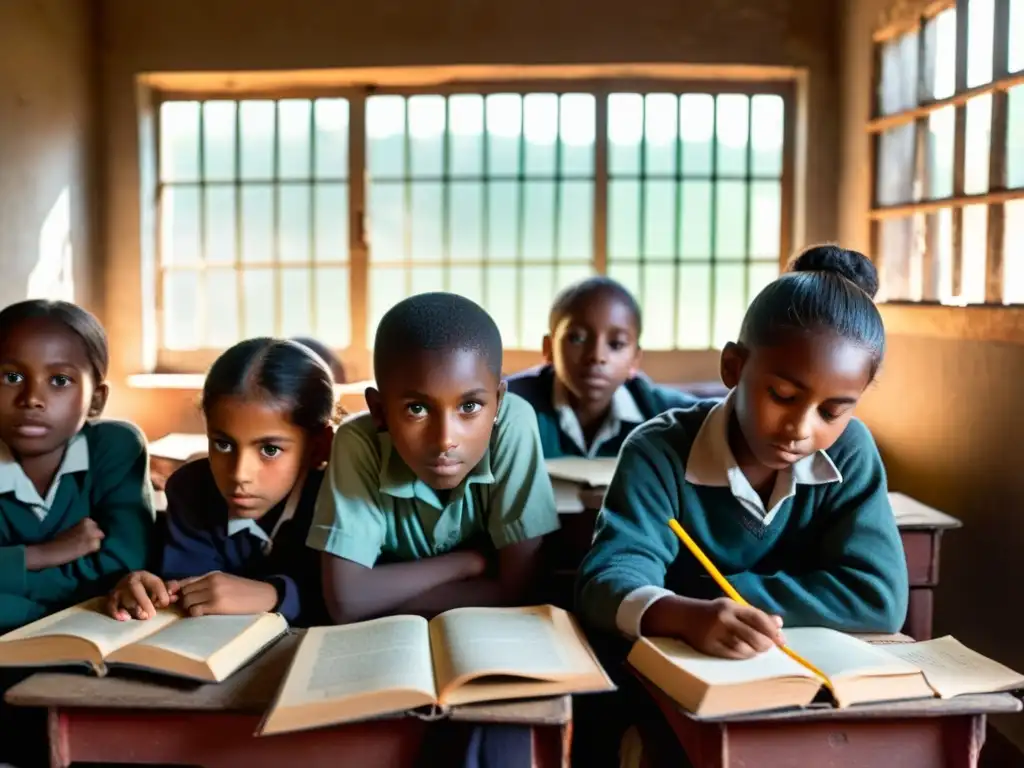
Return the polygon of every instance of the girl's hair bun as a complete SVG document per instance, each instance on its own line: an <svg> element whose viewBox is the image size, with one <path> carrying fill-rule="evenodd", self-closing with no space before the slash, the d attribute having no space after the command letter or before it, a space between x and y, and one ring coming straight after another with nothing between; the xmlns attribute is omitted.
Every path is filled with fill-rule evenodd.
<svg viewBox="0 0 1024 768"><path fill-rule="evenodd" d="M837 274L855 284L871 297L875 297L879 286L877 270L872 262L861 253L834 245L823 245L809 248L796 257L789 266L789 272L829 272Z"/></svg>

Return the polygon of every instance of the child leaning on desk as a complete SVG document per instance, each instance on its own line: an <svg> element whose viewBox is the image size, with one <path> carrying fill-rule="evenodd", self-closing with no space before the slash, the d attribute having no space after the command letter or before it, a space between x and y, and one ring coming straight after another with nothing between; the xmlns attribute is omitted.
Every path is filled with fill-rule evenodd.
<svg viewBox="0 0 1024 768"><path fill-rule="evenodd" d="M317 557L304 546L330 446L335 405L332 375L318 355L297 342L259 337L239 343L222 354L211 367L204 384L202 401L210 447L209 456L183 465L167 481L167 529L159 575L141 570L125 576L109 596L107 613L121 620L152 618L156 610L174 603L190 615L239 614L279 611L293 626L325 623Z"/></svg>
<svg viewBox="0 0 1024 768"><path fill-rule="evenodd" d="M722 354L722 378L731 391L724 401L670 412L640 427L626 442L596 526L593 546L577 574L577 607L588 626L632 639L642 635L676 637L706 654L744 659L780 643L785 626L822 626L850 632L897 632L904 622L908 599L908 580L903 550L887 494L885 471L871 434L852 414L861 396L874 379L885 352L884 327L873 301L878 276L872 264L861 254L830 245L804 251L787 273L761 291L745 314L738 341L727 345ZM728 600L666 523L675 518L751 607Z"/></svg>
<svg viewBox="0 0 1024 768"><path fill-rule="evenodd" d="M532 409L519 397L507 393L501 380L502 344L497 325L483 309L467 299L450 293L427 293L398 302L380 321L374 343L374 371L377 387L365 392L370 411L345 421L336 432L330 461L307 542L322 553L324 597L332 618L340 624L391 614L414 613L430 616L455 607L530 604L542 565L541 538L559 527L553 492L545 467ZM495 738L496 729L485 729L475 737L484 753L491 750L530 757L529 729L512 729L504 740ZM435 764L449 764L434 754Z"/></svg>

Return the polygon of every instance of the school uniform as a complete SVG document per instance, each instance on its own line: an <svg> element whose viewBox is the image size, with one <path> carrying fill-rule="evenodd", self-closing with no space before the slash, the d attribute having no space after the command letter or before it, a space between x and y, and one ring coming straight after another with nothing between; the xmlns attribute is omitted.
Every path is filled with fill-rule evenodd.
<svg viewBox="0 0 1024 768"><path fill-rule="evenodd" d="M60 465L46 493L40 494L6 445L0 442L0 632L12 630L76 603L106 593L123 574L144 567L154 515L149 478L149 463L145 438L134 425L115 421L88 422L68 444ZM22 768L47 765L46 718L41 710L9 706L2 702L3 692L32 673L32 669L7 669L0 671L0 732L19 735L19 739L0 738L0 763L9 762ZM25 565L26 546L48 542L90 516L105 534L99 551L63 565L30 572Z"/></svg>
<svg viewBox="0 0 1024 768"><path fill-rule="evenodd" d="M440 555L467 543L484 540L498 549L555 531L559 526L553 492L545 467L533 411L521 397L507 393L499 408L489 445L482 459L443 502L436 491L419 479L396 451L389 433L378 431L369 413L358 415L341 424L335 436L330 463L307 540L308 546L371 568L379 562L417 560ZM532 743L529 728L489 724L466 729L440 727L423 748L422 762L426 765L461 763L464 768L511 768L531 761Z"/></svg>
<svg viewBox="0 0 1024 768"><path fill-rule="evenodd" d="M577 583L577 607L591 626L637 638L644 612L660 597L673 593L710 600L722 593L665 523L670 515L678 520L739 592L753 605L783 618L785 626L822 626L848 632L897 632L903 624L908 604L908 576L900 538L888 498L885 471L871 434L861 422L853 419L833 446L806 457L779 473L767 505L760 499L737 464L728 445L728 427L734 403L731 393L723 402L702 402L689 409L669 412L638 429L626 443L597 521L593 546L581 566Z"/></svg>
<svg viewBox="0 0 1024 768"><path fill-rule="evenodd" d="M16 628L85 599L105 593L124 574L145 566L154 515L145 438L136 427L123 421L88 422L69 443L53 481L45 495L40 494L5 444L0 443L0 632ZM26 569L26 546L48 542L86 518L91 517L105 534L99 551L66 564L35 571Z"/></svg>
<svg viewBox="0 0 1024 768"><path fill-rule="evenodd" d="M320 558L304 545L323 475L323 471L309 471L300 489L296 487L294 501L290 495L257 520L229 518L227 505L217 488L208 458L185 464L171 476L167 484L167 530L160 571L163 579L182 579L218 571L274 585L279 598L272 611L280 612L291 625L307 626L325 623L326 617L320 585Z"/></svg>
<svg viewBox="0 0 1024 768"><path fill-rule="evenodd" d="M388 433L377 430L369 413L361 414L342 423L334 438L331 461L320 493L307 542L310 547L372 568L379 560L411 561L436 556L483 536L498 549L553 532L559 528L553 492L545 467L533 412L523 398L507 393L499 408L489 445L482 459L443 502L435 490L419 479L397 452Z"/></svg>
<svg viewBox="0 0 1024 768"><path fill-rule="evenodd" d="M618 388L612 398L608 415L588 446L576 414L571 405L568 391L555 374L553 366L544 365L515 374L507 379L509 391L519 395L528 401L535 411L544 457L580 456L585 458L616 457L629 433L644 422L671 408L689 407L699 400L691 394L658 386L642 375L631 378Z"/></svg>

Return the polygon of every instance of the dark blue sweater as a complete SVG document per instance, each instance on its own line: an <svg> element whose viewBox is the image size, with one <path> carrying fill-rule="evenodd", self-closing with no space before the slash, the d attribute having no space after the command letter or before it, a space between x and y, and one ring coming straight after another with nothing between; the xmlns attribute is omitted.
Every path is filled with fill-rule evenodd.
<svg viewBox="0 0 1024 768"><path fill-rule="evenodd" d="M543 365L514 374L507 378L508 390L526 399L536 411L544 458L583 455L577 445L561 431L559 417L553 403L553 396L555 376L553 366ZM632 396L645 420L650 419L672 408L689 407L698 402L698 398L685 392L657 386L646 376L641 375L627 381L624 385ZM617 456L624 440L638 424L623 424L619 433L615 438L601 444L597 454L603 457L613 457Z"/></svg>
<svg viewBox="0 0 1024 768"><path fill-rule="evenodd" d="M310 472L292 519L281 524L269 554L264 554L263 540L248 530L228 536L228 508L216 486L208 458L184 464L167 482L167 533L162 555L161 576L166 579L180 579L218 571L274 585L278 592L278 604L275 608L294 626L309 626L324 623L326 614L322 598L318 553L305 547L305 542L323 475L322 471ZM285 509L283 500L256 522L268 535Z"/></svg>

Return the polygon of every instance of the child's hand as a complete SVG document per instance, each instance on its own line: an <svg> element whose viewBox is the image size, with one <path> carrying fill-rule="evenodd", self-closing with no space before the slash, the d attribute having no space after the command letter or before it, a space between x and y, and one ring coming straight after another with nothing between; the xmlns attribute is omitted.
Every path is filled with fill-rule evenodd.
<svg viewBox="0 0 1024 768"><path fill-rule="evenodd" d="M168 583L168 590L180 594L179 606L191 616L235 614L236 615L261 613L273 610L278 601L277 589L271 584L215 571L202 576Z"/></svg>
<svg viewBox="0 0 1024 768"><path fill-rule="evenodd" d="M680 633L687 642L698 651L709 655L733 659L746 659L762 653L783 642L781 631L782 619L778 616L772 616L754 607L741 605L728 598L720 598L713 600L690 600Z"/></svg>
<svg viewBox="0 0 1024 768"><path fill-rule="evenodd" d="M105 535L92 518L84 518L78 524L56 535L51 541L26 547L26 568L31 571L35 571L67 564L99 550Z"/></svg>
<svg viewBox="0 0 1024 768"><path fill-rule="evenodd" d="M108 615L120 621L126 621L133 618L137 620L146 620L155 616L158 609L165 608L178 600L178 594L170 589L160 577L145 571L136 571L123 577L110 593L106 608Z"/></svg>

